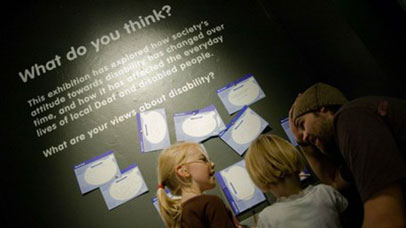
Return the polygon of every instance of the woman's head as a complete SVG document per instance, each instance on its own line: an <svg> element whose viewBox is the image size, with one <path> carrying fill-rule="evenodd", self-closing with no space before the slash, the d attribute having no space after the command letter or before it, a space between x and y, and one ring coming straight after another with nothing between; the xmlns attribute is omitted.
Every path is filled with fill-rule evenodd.
<svg viewBox="0 0 406 228"><path fill-rule="evenodd" d="M176 227L180 227L180 220L182 212L181 203L180 199L172 199L167 196L164 190L165 187L170 190L173 195L181 196L183 191L190 190L192 189L201 192L215 187L214 170L214 164L208 160L207 155L202 147L198 143L190 142L184 142L175 144L161 152L158 161L158 182L160 186L157 193L160 207L161 215L167 226L171 228Z"/></svg>
<svg viewBox="0 0 406 228"><path fill-rule="evenodd" d="M249 148L245 159L248 173L253 181L261 190L265 191L269 190L270 184L276 184L291 175L298 175L300 171L304 168L304 166L295 147L281 137L270 134L265 134L260 136L252 142Z"/></svg>

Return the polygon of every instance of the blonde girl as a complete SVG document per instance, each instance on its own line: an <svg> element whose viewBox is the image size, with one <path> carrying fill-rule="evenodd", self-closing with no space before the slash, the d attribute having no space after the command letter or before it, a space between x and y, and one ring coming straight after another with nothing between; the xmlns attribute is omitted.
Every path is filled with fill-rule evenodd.
<svg viewBox="0 0 406 228"><path fill-rule="evenodd" d="M202 195L204 191L214 188L216 184L215 179L214 163L209 160L204 150L198 143L187 142L178 143L162 151L158 160L158 187L157 194L161 215L165 223L168 228L190 228L217 227L232 228L236 227L232 213L225 205L219 197L212 195ZM171 194L179 197L169 197L165 192L165 188L170 190Z"/></svg>
<svg viewBox="0 0 406 228"><path fill-rule="evenodd" d="M260 228L297 227L306 228L341 227L339 219L339 213L345 210L348 204L345 198L337 191L329 186L321 184L314 186L309 186L303 189L300 182L299 175L304 166L295 147L282 138L271 134L261 135L251 143L245 159L248 173L255 184L264 192L271 192L277 199L275 203L267 207L259 215L257 227Z"/></svg>

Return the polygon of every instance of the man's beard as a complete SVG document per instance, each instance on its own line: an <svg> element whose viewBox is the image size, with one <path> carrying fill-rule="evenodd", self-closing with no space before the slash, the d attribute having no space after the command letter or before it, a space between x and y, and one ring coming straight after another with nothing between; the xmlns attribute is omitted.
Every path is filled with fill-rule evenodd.
<svg viewBox="0 0 406 228"><path fill-rule="evenodd" d="M319 150L325 154L329 154L329 152L333 152L332 151L337 149L336 144L334 138L334 129L332 121L327 119L321 118L319 124L318 132L315 135L319 142L315 145Z"/></svg>

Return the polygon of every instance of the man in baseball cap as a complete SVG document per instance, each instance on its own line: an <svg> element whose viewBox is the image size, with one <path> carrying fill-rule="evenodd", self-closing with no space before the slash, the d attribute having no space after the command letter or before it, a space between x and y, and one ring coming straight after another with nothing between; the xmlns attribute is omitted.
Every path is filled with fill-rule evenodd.
<svg viewBox="0 0 406 228"><path fill-rule="evenodd" d="M343 172L339 173L339 178L347 180L352 179L358 191L364 206L364 214L363 227L406 227L405 195L406 171L406 100L386 97L364 97L348 101L341 91L330 85L322 83L317 83L306 90L298 97L292 106L290 113L290 126L300 145L310 144L317 148L321 153L348 168L350 175L343 175ZM313 161L308 163L318 170L319 174L323 172L323 160L313 159L324 156L311 156ZM345 186L345 184L338 184L337 186Z"/></svg>

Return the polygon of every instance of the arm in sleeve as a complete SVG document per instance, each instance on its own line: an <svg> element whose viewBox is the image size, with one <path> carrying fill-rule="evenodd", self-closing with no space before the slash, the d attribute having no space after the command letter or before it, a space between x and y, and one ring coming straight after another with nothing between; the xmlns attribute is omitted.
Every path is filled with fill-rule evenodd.
<svg viewBox="0 0 406 228"><path fill-rule="evenodd" d="M404 205L401 204L404 200L400 184L393 184L388 186L376 193L364 203L365 213L363 227L370 228L397 228L406 227L406 217Z"/></svg>
<svg viewBox="0 0 406 228"><path fill-rule="evenodd" d="M338 140L341 152L348 165L353 175L362 200L364 204L364 222L363 227L404 227L404 199L400 185L400 182L406 178L406 167L405 162L390 129L386 126L385 122L372 112L368 112L361 110L354 110L350 112L346 111L341 114L337 124L337 128Z"/></svg>
<svg viewBox="0 0 406 228"><path fill-rule="evenodd" d="M339 147L342 155L353 175L357 187L363 202L370 198L372 195L385 187L406 177L406 166L398 147L392 134L382 119L373 113L361 109L342 112L339 116L336 123L336 130Z"/></svg>

